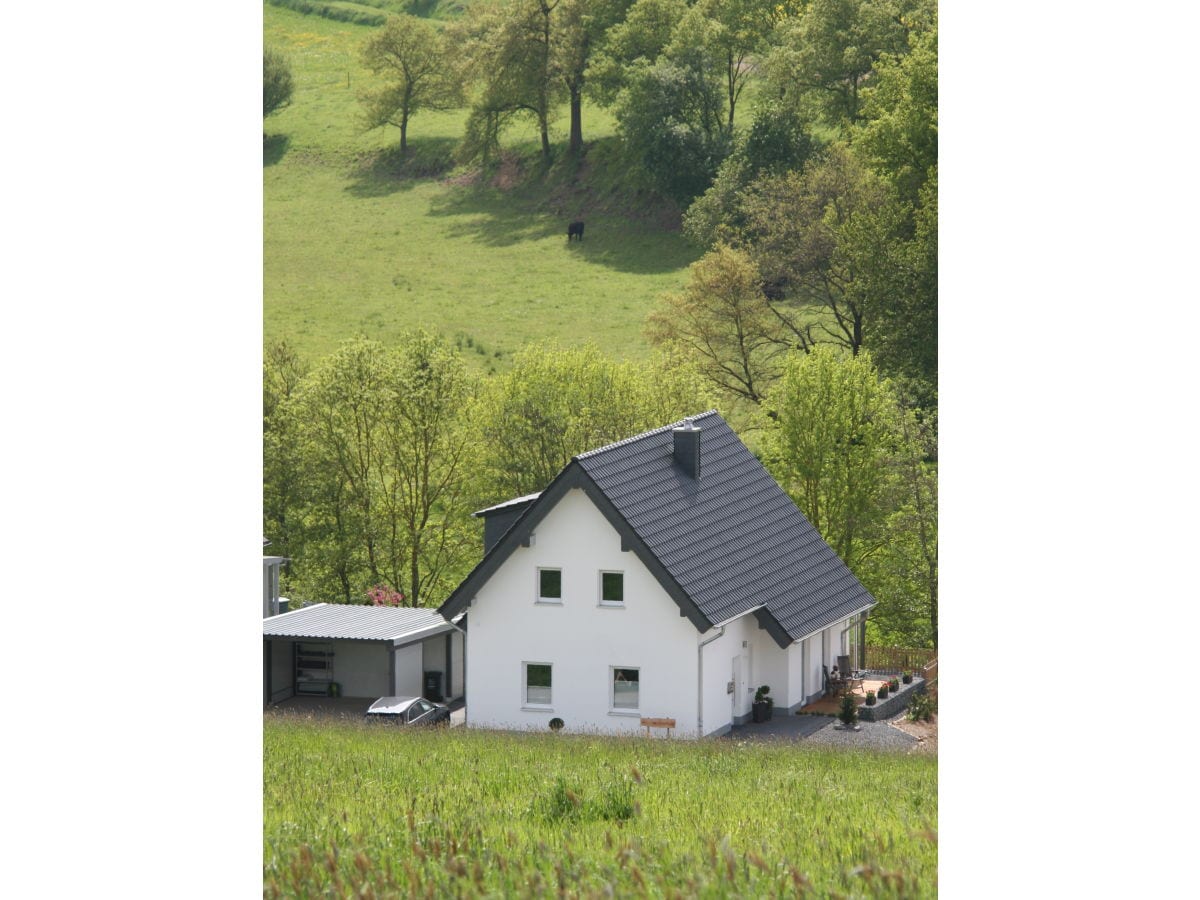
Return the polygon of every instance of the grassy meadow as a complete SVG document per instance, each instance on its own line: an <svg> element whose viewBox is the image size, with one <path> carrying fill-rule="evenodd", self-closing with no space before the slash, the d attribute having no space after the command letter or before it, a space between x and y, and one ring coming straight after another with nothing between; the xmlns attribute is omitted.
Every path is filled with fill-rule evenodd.
<svg viewBox="0 0 1200 900"><path fill-rule="evenodd" d="M937 892L937 757L828 751L726 740L683 741L451 730L406 731L362 724L267 716L264 720L264 897L349 896L703 896L935 897Z"/></svg>
<svg viewBox="0 0 1200 900"><path fill-rule="evenodd" d="M536 178L527 177L536 154L533 125L515 129L503 139L513 156L487 177L454 168L450 156L462 132L466 111L418 114L410 126L410 159L397 158L398 130L362 131L356 94L373 78L358 62L358 50L373 29L264 5L264 40L289 55L296 84L291 106L264 121L264 335L269 342L285 337L309 360L332 351L341 340L360 334L387 342L408 328L425 326L477 351L466 356L485 369L502 368L511 353L530 341L549 337L571 345L591 340L616 358L640 358L649 351L642 335L643 320L661 292L679 287L699 253L671 225L672 210L629 212L638 205L619 184L609 115L585 106L585 138L592 143L586 160L577 168L560 159ZM588 223L584 242L567 244L565 223L580 216ZM561 145L567 122L561 117L554 127Z"/></svg>

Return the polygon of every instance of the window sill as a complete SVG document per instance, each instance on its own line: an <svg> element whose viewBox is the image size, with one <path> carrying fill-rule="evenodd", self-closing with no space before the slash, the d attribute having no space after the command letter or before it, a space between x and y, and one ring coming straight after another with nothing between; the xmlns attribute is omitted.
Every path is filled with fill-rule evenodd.
<svg viewBox="0 0 1200 900"><path fill-rule="evenodd" d="M622 609L626 608L624 602L608 601L600 601L597 605L601 608L607 608Z"/></svg>
<svg viewBox="0 0 1200 900"><path fill-rule="evenodd" d="M521 707L521 711L542 712L553 712L554 710L553 706L545 705L530 705L526 704Z"/></svg>
<svg viewBox="0 0 1200 900"><path fill-rule="evenodd" d="M613 709L608 712L609 716L619 717L640 718L641 716L640 710L619 710Z"/></svg>
<svg viewBox="0 0 1200 900"><path fill-rule="evenodd" d="M550 606L564 606L562 599L546 599L540 598L535 601L535 605Z"/></svg>

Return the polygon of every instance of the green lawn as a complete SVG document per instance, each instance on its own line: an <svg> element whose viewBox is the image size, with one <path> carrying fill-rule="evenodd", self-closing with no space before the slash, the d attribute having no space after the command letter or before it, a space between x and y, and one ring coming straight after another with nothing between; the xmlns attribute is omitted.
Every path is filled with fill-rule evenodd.
<svg viewBox="0 0 1200 900"><path fill-rule="evenodd" d="M461 134L466 112L418 114L409 128L412 150L420 177L398 171L395 156L386 152L399 138L394 129L364 133L359 126L356 94L372 77L358 64L357 51L372 29L268 6L264 6L265 41L290 55L296 82L293 105L264 122L264 328L267 341L286 337L309 359L332 351L341 340L361 333L387 342L407 328L422 326L486 350L470 356L485 368L503 365L512 352L531 340L553 338L572 344L592 340L616 358L639 358L648 351L640 330L659 293L679 287L698 253L678 232L662 228L652 215L631 219L614 199L606 145L594 146L580 184L559 166L545 183L503 190L469 183L444 163ZM585 135L591 142L612 134L611 116L585 108ZM565 223L579 215L588 223L584 242L567 245ZM506 145L525 153L534 143L531 125L506 136ZM560 138L566 127L561 119L555 126Z"/></svg>
<svg viewBox="0 0 1200 900"><path fill-rule="evenodd" d="M268 718L264 718L264 896L524 896L569 889L572 896L795 896L804 885L815 896L936 897L937 759L927 756L819 751L788 745L739 745L730 740L678 741L537 734L519 735L461 729L411 732L387 727Z"/></svg>

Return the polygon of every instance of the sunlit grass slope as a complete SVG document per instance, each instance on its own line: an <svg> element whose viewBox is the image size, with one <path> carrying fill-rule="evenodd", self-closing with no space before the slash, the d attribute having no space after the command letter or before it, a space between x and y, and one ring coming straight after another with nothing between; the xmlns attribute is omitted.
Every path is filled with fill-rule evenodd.
<svg viewBox="0 0 1200 900"><path fill-rule="evenodd" d="M361 333L387 342L409 327L425 327L485 349L474 357L485 367L503 366L510 353L531 340L554 338L569 344L593 340L617 358L637 358L648 352L640 329L660 292L680 286L698 250L649 214L629 217L613 173L618 165L607 146L594 144L584 165L576 171L559 161L549 173L531 175L526 166L497 183L450 171L449 156L462 131L466 111L418 114L410 126L413 160L402 166L392 150L398 138L395 130L364 132L360 127L357 94L372 78L358 63L358 49L373 29L264 5L265 42L290 56L297 85L292 105L264 122L264 323L266 340L288 338L309 359L330 352L341 340ZM587 108L584 135L593 142L612 134L612 118ZM505 136L506 147L531 160L534 134L529 126ZM588 223L584 242L567 245L566 223L577 216Z"/></svg>
<svg viewBox="0 0 1200 900"><path fill-rule="evenodd" d="M571 896L795 896L803 886L815 896L936 897L937 760L933 757L805 750L791 745L745 745L723 740L701 742L446 730L422 731L268 718L264 722L265 896L451 896L524 896L568 890Z"/></svg>

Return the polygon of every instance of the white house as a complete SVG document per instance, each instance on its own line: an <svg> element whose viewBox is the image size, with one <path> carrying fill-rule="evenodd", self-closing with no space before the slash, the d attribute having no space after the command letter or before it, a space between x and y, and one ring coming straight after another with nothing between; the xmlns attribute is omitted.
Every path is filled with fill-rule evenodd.
<svg viewBox="0 0 1200 900"><path fill-rule="evenodd" d="M465 614L467 723L473 726L544 729L556 717L571 731L634 732L643 718L674 718L678 735L717 735L748 719L756 687L768 684L778 713L796 708L823 693L825 668L852 651L860 625L874 600L715 410L703 414L575 457L545 491L480 511L485 521L485 557L439 610L448 619Z"/></svg>

